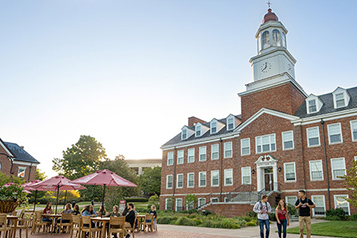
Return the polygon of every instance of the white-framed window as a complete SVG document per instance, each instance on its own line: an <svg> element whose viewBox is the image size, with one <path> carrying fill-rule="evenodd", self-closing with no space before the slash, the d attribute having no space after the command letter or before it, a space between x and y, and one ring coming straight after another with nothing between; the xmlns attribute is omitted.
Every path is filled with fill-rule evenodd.
<svg viewBox="0 0 357 238"><path fill-rule="evenodd" d="M345 93L341 92L343 93L339 93L335 94L335 104L336 108L344 107L346 106Z"/></svg>
<svg viewBox="0 0 357 238"><path fill-rule="evenodd" d="M251 167L243 167L241 168L242 174L242 184L251 184Z"/></svg>
<svg viewBox="0 0 357 238"><path fill-rule="evenodd" d="M181 139L183 140L187 139L187 129L185 128L186 129L182 129L181 135Z"/></svg>
<svg viewBox="0 0 357 238"><path fill-rule="evenodd" d="M183 209L183 203L182 198L178 198L174 199L176 200L176 206L175 211L182 211Z"/></svg>
<svg viewBox="0 0 357 238"><path fill-rule="evenodd" d="M310 180L313 181L319 180L323 180L323 171L322 160L312 160L314 161L309 161L310 173Z"/></svg>
<svg viewBox="0 0 357 238"><path fill-rule="evenodd" d="M310 127L312 128L307 128L307 135L308 147L319 146L320 146L320 140L319 127Z"/></svg>
<svg viewBox="0 0 357 238"><path fill-rule="evenodd" d="M351 126L351 131L352 141L356 142L357 140L357 120L352 121L350 122Z"/></svg>
<svg viewBox="0 0 357 238"><path fill-rule="evenodd" d="M308 100L308 113L313 113L317 111L316 99L311 99L313 100Z"/></svg>
<svg viewBox="0 0 357 238"><path fill-rule="evenodd" d="M195 202L193 201L189 202L188 202L186 206L186 209L189 210L193 210L195 207Z"/></svg>
<svg viewBox="0 0 357 238"><path fill-rule="evenodd" d="M206 177L206 173L204 170L203 172L199 172L199 187L206 187L206 179L207 181Z"/></svg>
<svg viewBox="0 0 357 238"><path fill-rule="evenodd" d="M212 144L211 147L211 160L215 160L219 159L219 144Z"/></svg>
<svg viewBox="0 0 357 238"><path fill-rule="evenodd" d="M231 158L233 153L232 150L232 142L225 142L224 145L224 158Z"/></svg>
<svg viewBox="0 0 357 238"><path fill-rule="evenodd" d="M204 198L198 198L198 206L202 206L206 204L206 199Z"/></svg>
<svg viewBox="0 0 357 238"><path fill-rule="evenodd" d="M345 176L346 174L346 169L345 158L332 158L331 161L332 176L333 180L339 180L343 179L338 177L342 176Z"/></svg>
<svg viewBox="0 0 357 238"><path fill-rule="evenodd" d="M183 174L177 174L177 178L176 187L179 188L183 188Z"/></svg>
<svg viewBox="0 0 357 238"><path fill-rule="evenodd" d="M217 123L218 122L214 121L212 122L211 123L211 134L215 134L217 131Z"/></svg>
<svg viewBox="0 0 357 238"><path fill-rule="evenodd" d="M197 137L201 136L201 125L197 124L195 127L195 136Z"/></svg>
<svg viewBox="0 0 357 238"><path fill-rule="evenodd" d="M172 152L168 152L167 155L167 165L169 166L173 165L174 153L175 152L170 151Z"/></svg>
<svg viewBox="0 0 357 238"><path fill-rule="evenodd" d="M345 211L346 215L350 215L350 205L348 201L347 202L346 197L348 200L348 195L334 195L334 198L335 208L341 208Z"/></svg>
<svg viewBox="0 0 357 238"><path fill-rule="evenodd" d="M211 203L218 203L219 201L220 200L216 197L213 197L210 199Z"/></svg>
<svg viewBox="0 0 357 238"><path fill-rule="evenodd" d="M256 153L258 153L276 151L276 139L275 134L269 134L271 135L257 136L256 139Z"/></svg>
<svg viewBox="0 0 357 238"><path fill-rule="evenodd" d="M286 201L286 204L295 206L295 205L297 198L296 196L287 196L285 197Z"/></svg>
<svg viewBox="0 0 357 238"><path fill-rule="evenodd" d="M203 147L199 147L199 161L206 161L206 148L208 147L204 146L201 146Z"/></svg>
<svg viewBox="0 0 357 238"><path fill-rule="evenodd" d="M192 171L191 173L187 173L187 187L189 188L193 188L194 186L194 181L195 179L194 174Z"/></svg>
<svg viewBox="0 0 357 238"><path fill-rule="evenodd" d="M184 150L181 150L177 151L177 164L183 164L184 162Z"/></svg>
<svg viewBox="0 0 357 238"><path fill-rule="evenodd" d="M294 144L293 131L285 131L287 132L282 132L282 144L283 150L287 150L292 149L294 148Z"/></svg>
<svg viewBox="0 0 357 238"><path fill-rule="evenodd" d="M173 175L167 175L166 178L166 188L168 189L172 189L173 185Z"/></svg>
<svg viewBox="0 0 357 238"><path fill-rule="evenodd" d="M329 144L332 144L344 142L343 141L341 129L341 124L339 123L334 123L336 124L331 124L327 125L328 132L329 138Z"/></svg>
<svg viewBox="0 0 357 238"><path fill-rule="evenodd" d="M188 150L188 158L187 163L191 163L195 162L195 148L191 148L189 149Z"/></svg>
<svg viewBox="0 0 357 238"><path fill-rule="evenodd" d="M312 195L311 198L316 207L314 208L313 209L313 215L316 216L325 216L326 214L325 200L324 195Z"/></svg>
<svg viewBox="0 0 357 238"><path fill-rule="evenodd" d="M23 178L25 177L26 167L18 167L18 177Z"/></svg>
<svg viewBox="0 0 357 238"><path fill-rule="evenodd" d="M227 130L231 130L234 129L234 119L235 118L232 117L228 118L227 123Z"/></svg>
<svg viewBox="0 0 357 238"><path fill-rule="evenodd" d="M166 198L165 201L165 210L172 210L173 208L172 199L170 198Z"/></svg>
<svg viewBox="0 0 357 238"><path fill-rule="evenodd" d="M212 171L211 172L211 185L212 187L216 187L219 186L219 170L214 170Z"/></svg>
<svg viewBox="0 0 357 238"><path fill-rule="evenodd" d="M233 184L233 169L225 169L224 172L224 185L227 186L232 186Z"/></svg>
<svg viewBox="0 0 357 238"><path fill-rule="evenodd" d="M250 155L250 138L244 138L246 139L241 139L241 154L242 156L246 155Z"/></svg>
<svg viewBox="0 0 357 238"><path fill-rule="evenodd" d="M284 172L285 182L295 182L296 180L296 175L295 162L292 162L288 163L284 163Z"/></svg>

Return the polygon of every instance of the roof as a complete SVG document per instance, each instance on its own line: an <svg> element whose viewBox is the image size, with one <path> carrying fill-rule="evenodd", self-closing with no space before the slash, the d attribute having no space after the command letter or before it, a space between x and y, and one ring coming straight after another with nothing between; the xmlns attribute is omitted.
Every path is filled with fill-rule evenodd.
<svg viewBox="0 0 357 238"><path fill-rule="evenodd" d="M30 163L34 163L38 164L41 163L37 160L22 148L22 147L15 143L8 142L4 142L4 143L10 150L13 154L15 157L14 161L21 161Z"/></svg>
<svg viewBox="0 0 357 238"><path fill-rule="evenodd" d="M319 96L317 96L323 103L322 107L321 108L318 112L308 114L307 112L306 105L306 101L304 101L304 102L296 112L295 115L301 118L305 118L330 113L346 110L350 109L357 108L357 87L353 87L353 88L346 89L348 94L349 94L350 98L349 104L345 107L338 108L334 108L333 97L333 93L324 94Z"/></svg>
<svg viewBox="0 0 357 238"><path fill-rule="evenodd" d="M196 136L192 135L188 138L184 140L181 140L181 132L179 133L171 139L161 146L166 146L176 144L182 142L194 141L195 140L207 138L215 136L222 135L229 133L230 133L234 130L227 130L227 128L225 125L221 130L214 134L211 134L208 130L206 133L199 137L194 137ZM228 118L224 118L222 119L216 120L226 125L226 119ZM206 123L201 124L207 126L209 129L210 125L210 122L206 122ZM241 115L234 115L237 119L241 120ZM192 130L195 130L195 126L191 126L193 127L186 127ZM238 126L237 124L236 127Z"/></svg>

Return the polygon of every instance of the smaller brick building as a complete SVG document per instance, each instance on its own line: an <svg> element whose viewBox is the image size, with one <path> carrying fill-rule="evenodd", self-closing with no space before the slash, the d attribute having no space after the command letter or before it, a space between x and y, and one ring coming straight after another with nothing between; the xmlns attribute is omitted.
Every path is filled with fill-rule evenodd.
<svg viewBox="0 0 357 238"><path fill-rule="evenodd" d="M35 180L36 174L36 169L38 164L41 164L37 160L26 151L25 152L24 148L15 143L5 142L0 139L0 172L12 176L16 177L20 177L27 182Z"/></svg>

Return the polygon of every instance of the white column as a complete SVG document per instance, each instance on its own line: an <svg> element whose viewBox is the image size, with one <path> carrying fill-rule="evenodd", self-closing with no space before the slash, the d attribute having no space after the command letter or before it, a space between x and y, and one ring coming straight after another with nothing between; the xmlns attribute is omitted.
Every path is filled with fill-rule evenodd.
<svg viewBox="0 0 357 238"><path fill-rule="evenodd" d="M278 189L278 176L277 165L276 162L273 166L273 184L274 182L273 187L274 191L278 191L279 187Z"/></svg>
<svg viewBox="0 0 357 238"><path fill-rule="evenodd" d="M257 191L261 191L263 189L262 186L262 175L261 171L262 171L260 167L258 165L256 169L257 171L256 170L257 176Z"/></svg>
<svg viewBox="0 0 357 238"><path fill-rule="evenodd" d="M138 167L138 175L141 175L143 170L142 167Z"/></svg>

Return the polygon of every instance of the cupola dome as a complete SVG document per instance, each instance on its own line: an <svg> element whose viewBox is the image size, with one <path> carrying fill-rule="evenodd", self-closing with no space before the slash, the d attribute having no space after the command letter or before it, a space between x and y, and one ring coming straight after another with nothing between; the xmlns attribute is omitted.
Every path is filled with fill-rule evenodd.
<svg viewBox="0 0 357 238"><path fill-rule="evenodd" d="M269 7L268 11L267 15L266 13L263 19L263 23L265 23L269 21L278 21L278 18L275 13L274 14L270 8Z"/></svg>

